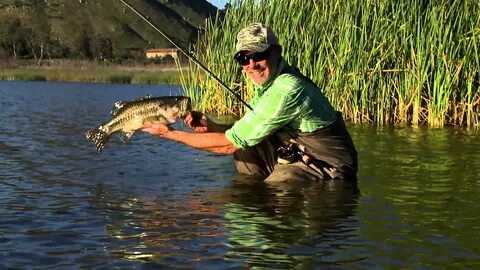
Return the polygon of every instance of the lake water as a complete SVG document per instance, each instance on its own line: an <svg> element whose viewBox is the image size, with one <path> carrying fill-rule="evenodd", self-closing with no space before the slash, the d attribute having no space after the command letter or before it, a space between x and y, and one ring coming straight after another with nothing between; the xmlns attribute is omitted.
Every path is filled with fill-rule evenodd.
<svg viewBox="0 0 480 270"><path fill-rule="evenodd" d="M128 145L114 139L100 155L84 137L85 131L108 119L112 104L118 100L129 100L145 95L175 95L180 92L177 86L151 86L30 82L0 82L0 269L246 269L480 269L480 205L477 201L480 193L480 142L478 132L455 129L395 128L377 128L366 126L348 126L359 153L359 194L353 192L351 187L334 182L284 186L253 183L236 174L230 156L219 156L198 151L141 133L134 136Z"/></svg>

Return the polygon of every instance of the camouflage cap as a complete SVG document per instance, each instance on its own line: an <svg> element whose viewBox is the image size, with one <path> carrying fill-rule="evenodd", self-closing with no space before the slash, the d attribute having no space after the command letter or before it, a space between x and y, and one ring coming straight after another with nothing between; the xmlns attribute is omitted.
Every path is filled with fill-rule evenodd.
<svg viewBox="0 0 480 270"><path fill-rule="evenodd" d="M237 35L237 40L235 54L241 51L263 52L267 49L272 45L278 45L278 41L276 36L270 28L260 23L254 23L242 29L241 29Z"/></svg>

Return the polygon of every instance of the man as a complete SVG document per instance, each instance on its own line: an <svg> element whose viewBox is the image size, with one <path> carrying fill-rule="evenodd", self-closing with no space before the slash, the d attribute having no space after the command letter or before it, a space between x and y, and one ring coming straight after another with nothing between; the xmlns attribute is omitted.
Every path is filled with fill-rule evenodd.
<svg viewBox="0 0 480 270"><path fill-rule="evenodd" d="M321 91L312 81L287 64L281 55L282 49L270 28L260 23L254 23L241 30L238 34L234 59L241 65L244 73L255 85L255 94L249 105L254 109L248 112L230 128L224 132L219 129L200 112L192 112L184 121L194 132L188 132L169 129L166 125L147 123L143 130L154 135L180 142L195 148L221 154L233 154L236 167L240 173L261 177L267 182L275 182L338 179L355 180L357 168L357 153L340 113L335 111Z"/></svg>

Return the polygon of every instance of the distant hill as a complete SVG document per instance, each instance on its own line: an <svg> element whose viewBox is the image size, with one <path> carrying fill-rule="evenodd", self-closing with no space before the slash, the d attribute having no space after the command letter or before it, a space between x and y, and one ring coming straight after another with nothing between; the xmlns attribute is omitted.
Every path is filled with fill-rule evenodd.
<svg viewBox="0 0 480 270"><path fill-rule="evenodd" d="M118 0L1 0L0 7L0 57L22 57L26 58L55 57L102 58L125 58L138 56L145 48L160 47L173 47L170 43L127 8ZM126 0L146 16L152 22L178 43L187 48L195 42L198 36L198 31L207 18L216 15L217 8L204 0Z"/></svg>

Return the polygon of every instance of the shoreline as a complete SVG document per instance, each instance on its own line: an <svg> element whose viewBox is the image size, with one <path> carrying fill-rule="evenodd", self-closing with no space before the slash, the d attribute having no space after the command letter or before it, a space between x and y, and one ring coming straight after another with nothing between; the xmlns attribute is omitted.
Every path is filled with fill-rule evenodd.
<svg viewBox="0 0 480 270"><path fill-rule="evenodd" d="M91 61L77 60L45 60L40 65L32 63L32 61L18 61L4 62L0 64L0 80L10 81L12 80L35 81L54 81L77 82L110 83L139 84L180 84L180 73L178 68L175 63L163 63L159 64L151 63L136 63L122 64L100 63Z"/></svg>

